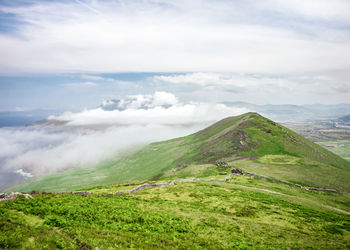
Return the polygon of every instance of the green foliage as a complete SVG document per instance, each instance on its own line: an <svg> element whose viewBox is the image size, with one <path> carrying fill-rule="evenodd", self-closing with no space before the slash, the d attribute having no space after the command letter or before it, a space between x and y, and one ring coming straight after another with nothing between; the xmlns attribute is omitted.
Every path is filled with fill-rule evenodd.
<svg viewBox="0 0 350 250"><path fill-rule="evenodd" d="M299 164L300 162L300 158L287 155L266 155L264 156L259 158L258 161L258 162L270 164L291 164L289 165Z"/></svg>
<svg viewBox="0 0 350 250"><path fill-rule="evenodd" d="M246 206L244 207L243 207L237 211L236 215L238 216L249 217L253 217L255 214L255 210L254 212L255 208L254 207L250 207Z"/></svg>
<svg viewBox="0 0 350 250"><path fill-rule="evenodd" d="M65 220L59 217L55 216L50 216L45 219L44 224L47 225L55 227L64 227L66 225Z"/></svg>
<svg viewBox="0 0 350 250"><path fill-rule="evenodd" d="M345 249L350 246L350 216L331 209L335 207L340 211L349 209L347 195L337 195L306 191L285 185L242 176L238 176L228 182L204 182L184 183L161 188L147 189L133 195L97 196L84 197L79 195L65 194L42 194L33 199L18 199L0 204L0 243L2 248L27 248L36 249L49 248L88 249L97 247L101 249L116 248L168 248L195 248L218 249L247 248L288 248ZM108 193L108 187L104 187Z"/></svg>
<svg viewBox="0 0 350 250"><path fill-rule="evenodd" d="M341 226L340 226L336 224L329 224L331 225L327 225L323 227L326 232L332 234L338 234L343 235L343 231L341 230Z"/></svg>
<svg viewBox="0 0 350 250"><path fill-rule="evenodd" d="M51 228L41 224L42 223L33 223L33 216L29 216L22 213L17 210L10 209L4 204L3 206L1 203L0 208L0 249L18 249L22 248L29 249L60 249L67 248L74 249L75 245L73 241L64 235Z"/></svg>

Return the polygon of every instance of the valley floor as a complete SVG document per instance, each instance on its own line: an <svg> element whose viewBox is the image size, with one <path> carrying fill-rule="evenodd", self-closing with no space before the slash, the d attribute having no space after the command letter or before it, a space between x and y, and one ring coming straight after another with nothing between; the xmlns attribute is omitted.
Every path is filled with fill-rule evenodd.
<svg viewBox="0 0 350 250"><path fill-rule="evenodd" d="M304 136L314 142L322 146L345 159L350 160L350 127L337 127L330 123L325 121L321 122L314 121L314 122L304 122L294 123L290 122L283 124L293 130Z"/></svg>

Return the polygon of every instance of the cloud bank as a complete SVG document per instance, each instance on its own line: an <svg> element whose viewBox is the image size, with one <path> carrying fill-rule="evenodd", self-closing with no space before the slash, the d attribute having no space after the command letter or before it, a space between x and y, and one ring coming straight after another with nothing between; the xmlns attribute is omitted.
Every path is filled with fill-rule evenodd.
<svg viewBox="0 0 350 250"><path fill-rule="evenodd" d="M180 89L191 85L193 89L190 96L197 96L203 99L212 100L219 102L235 100L239 100L256 104L294 104L335 103L342 103L348 102L350 95L350 83L349 79L350 75L348 72L337 72L333 74L325 74L321 73L317 74L283 75L239 74L233 73L196 72L194 73L170 74L164 75L154 75L151 80L160 84L176 86Z"/></svg>
<svg viewBox="0 0 350 250"><path fill-rule="evenodd" d="M0 5L0 11L15 18L15 28L9 32L0 33L0 74L37 73L94 72L194 72L198 71L278 73L343 70L349 70L350 60L348 50L350 42L350 2L346 0L297 0L285 1L277 0L245 1L222 0L218 1L202 0L187 1L183 0L169 1L138 0L134 1L35 1L26 5Z"/></svg>
<svg viewBox="0 0 350 250"><path fill-rule="evenodd" d="M106 125L111 125L115 124L124 125L146 125L150 124L167 125L184 125L197 123L210 122L220 119L227 116L239 114L248 111L242 107L242 109L232 108L222 104L217 104L190 102L185 104L178 101L177 97L170 93L166 92L156 92L152 95L133 95L121 100L114 100L104 101L100 107L95 109L86 110L76 113L70 112L66 112L58 116L50 116L47 120L54 122L63 122L68 126Z"/></svg>
<svg viewBox="0 0 350 250"><path fill-rule="evenodd" d="M107 161L114 160L127 152L134 151L148 143L186 135L197 131L222 118L247 112L246 108L232 108L221 104L199 103L181 103L173 94L165 92L156 92L151 95L134 95L121 100L112 102L113 104L118 103L114 110L110 108L110 101L106 101L98 108L75 113L67 112L57 116L51 116L45 122L28 127L14 128L0 128L0 137L0 162L2 171L15 172L25 177L37 176L78 167L84 167L95 166Z"/></svg>

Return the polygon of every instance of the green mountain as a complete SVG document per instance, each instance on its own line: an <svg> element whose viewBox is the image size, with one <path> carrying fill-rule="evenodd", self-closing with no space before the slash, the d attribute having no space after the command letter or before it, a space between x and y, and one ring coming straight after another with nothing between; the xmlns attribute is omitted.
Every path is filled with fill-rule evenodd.
<svg viewBox="0 0 350 250"><path fill-rule="evenodd" d="M153 143L138 151L117 161L93 168L77 169L62 173L50 175L11 187L5 191L29 191L33 190L42 191L62 191L84 189L96 186L106 185L129 182L173 178L177 176L186 177L200 177L219 174L225 172L217 169L216 162L227 162L230 167L235 166L241 169L272 177L278 178L308 186L316 186L346 191L350 191L350 162L345 160L290 130L256 113L249 113L238 116L226 118L203 130L191 135L162 142Z"/></svg>
<svg viewBox="0 0 350 250"><path fill-rule="evenodd" d="M300 136L294 132L255 113L249 113L240 116L228 118L192 135L163 142L154 143L116 162L89 169L79 169L46 177L12 187L13 190L43 190L48 191L84 189L89 191L71 193L45 193L31 192L32 200L21 196L13 200L0 203L0 249L119 249L131 248L152 249L350 249L350 243L350 168L348 162ZM287 185L285 181L307 186L336 189L338 192L326 192L304 189L294 185ZM258 174L231 175L234 168ZM279 182L270 178L263 178L256 175L263 175L283 180Z"/></svg>

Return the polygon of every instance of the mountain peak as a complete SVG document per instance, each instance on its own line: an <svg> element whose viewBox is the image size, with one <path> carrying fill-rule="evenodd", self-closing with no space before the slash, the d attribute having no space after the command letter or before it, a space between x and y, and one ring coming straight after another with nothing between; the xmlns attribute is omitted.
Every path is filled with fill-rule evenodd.
<svg viewBox="0 0 350 250"><path fill-rule="evenodd" d="M183 162L211 163L221 160L231 160L243 157L258 157L266 155L288 155L302 158L306 158L311 161L327 163L337 167L344 168L349 166L348 162L298 134L291 130L281 125L254 112L250 112L238 116L230 117L224 119L190 136L187 144L191 146L190 152L183 157Z"/></svg>

